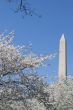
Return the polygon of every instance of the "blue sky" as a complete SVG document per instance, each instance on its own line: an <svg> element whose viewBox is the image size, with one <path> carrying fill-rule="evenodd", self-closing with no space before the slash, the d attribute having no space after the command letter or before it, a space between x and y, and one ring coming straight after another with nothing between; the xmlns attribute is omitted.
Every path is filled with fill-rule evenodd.
<svg viewBox="0 0 73 110"><path fill-rule="evenodd" d="M27 44L32 43L32 48L33 52L37 53L38 54L43 54L58 53L59 43L60 38L63 32L65 35L65 36L67 43L67 54L68 70L68 74L71 74L72 76L73 70L73 57L72 59L73 53L73 0L28 0L31 5L31 7L36 9L38 13L42 15L41 19L36 16L31 16L33 17L27 16L25 16L24 19L22 19L21 14L16 14L11 10L12 6L10 6L3 0L1 1L0 2L0 33L7 29L8 31L9 32L14 30L16 35L15 39L14 37L14 42L17 46L17 44L23 45L21 44ZM41 70L41 73L46 74L50 75L48 76L53 76L58 74L58 54L55 59L53 61L47 62L51 64L52 65L48 66L47 70Z"/></svg>

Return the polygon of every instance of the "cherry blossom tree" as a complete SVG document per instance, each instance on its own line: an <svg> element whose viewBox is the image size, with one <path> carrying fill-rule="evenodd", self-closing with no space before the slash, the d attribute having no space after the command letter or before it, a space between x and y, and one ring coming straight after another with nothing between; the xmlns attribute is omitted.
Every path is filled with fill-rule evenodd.
<svg viewBox="0 0 73 110"><path fill-rule="evenodd" d="M23 70L24 71L27 69L29 69L29 71L28 73L30 72L30 69L40 68L39 67L39 66L43 66L44 61L52 59L55 57L55 54L51 55L53 54L42 56L44 55L37 55L33 53L26 53L25 51L26 47L27 49L31 46L30 45L26 46L25 45L21 46L15 46L12 41L14 37L14 33L12 32L7 35L4 36L4 34L0 34L0 109L3 110L36 110L50 110L51 107L52 109L53 104L50 104L49 101L49 92L45 91L45 88L47 88L47 84L45 83L43 78L34 73L30 74L23 74ZM11 78L7 80L6 79L2 79L6 76L10 76L14 75L14 77L13 79ZM21 80L16 80L15 75L18 75L19 73L21 74L20 79Z"/></svg>
<svg viewBox="0 0 73 110"><path fill-rule="evenodd" d="M35 68L40 66L45 60L52 59L54 56L55 58L55 55L51 55L53 54L44 56L39 55L39 56L32 53L27 54L23 54L22 51L23 50L27 47L25 45L23 46L15 46L12 44L13 36L14 38L14 33L10 32L12 33L10 33L6 36L3 36L1 33L0 38L0 75L4 75L3 76L10 73L10 74L13 73L17 73L27 68Z"/></svg>

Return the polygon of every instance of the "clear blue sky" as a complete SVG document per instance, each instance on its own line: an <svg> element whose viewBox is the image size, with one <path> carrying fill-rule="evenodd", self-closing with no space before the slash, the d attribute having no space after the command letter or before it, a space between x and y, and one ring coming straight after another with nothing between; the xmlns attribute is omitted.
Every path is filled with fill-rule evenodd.
<svg viewBox="0 0 73 110"><path fill-rule="evenodd" d="M1 0L0 3L0 33L7 29L8 31L9 32L13 30L15 31L16 37L14 39L14 43L17 44L28 44L30 41L32 44L32 50L38 54L46 54L53 53L57 52L58 53L59 44L59 40L61 36L62 33L64 33L67 41L67 45L68 51L67 49L68 57L67 55L68 63L68 74L72 74L73 72L73 0L29 0L30 3L32 8L35 8L39 14L43 15L41 16L43 17L39 18L36 16L29 17L29 16L23 18L25 19L22 19L21 14L14 14L14 12L9 8L12 8L12 6L10 6L3 0ZM58 73L58 54L57 56L54 60L49 62L50 64L51 62L51 66L48 67L47 71L48 75L57 75ZM43 74L46 74L46 72L44 71L45 73Z"/></svg>

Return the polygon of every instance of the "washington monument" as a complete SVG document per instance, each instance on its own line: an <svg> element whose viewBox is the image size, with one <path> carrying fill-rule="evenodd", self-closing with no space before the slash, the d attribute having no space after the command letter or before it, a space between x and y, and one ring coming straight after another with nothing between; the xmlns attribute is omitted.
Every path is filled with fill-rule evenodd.
<svg viewBox="0 0 73 110"><path fill-rule="evenodd" d="M66 49L67 49L66 45L66 41L63 33L60 40L59 49L59 80L66 80L67 74L67 58Z"/></svg>

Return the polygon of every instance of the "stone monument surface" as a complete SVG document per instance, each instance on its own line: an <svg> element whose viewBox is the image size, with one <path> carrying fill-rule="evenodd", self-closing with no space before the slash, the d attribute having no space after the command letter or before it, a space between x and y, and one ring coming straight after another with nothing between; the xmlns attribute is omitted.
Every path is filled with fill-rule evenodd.
<svg viewBox="0 0 73 110"><path fill-rule="evenodd" d="M66 49L67 49L66 45L66 41L63 33L60 40L59 51L59 80L66 80L67 74L67 58Z"/></svg>

